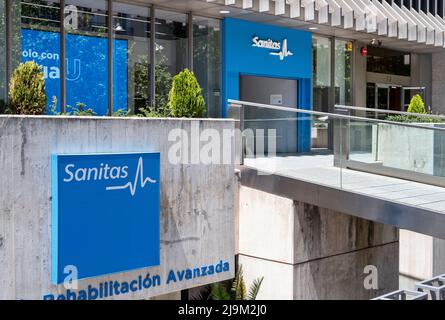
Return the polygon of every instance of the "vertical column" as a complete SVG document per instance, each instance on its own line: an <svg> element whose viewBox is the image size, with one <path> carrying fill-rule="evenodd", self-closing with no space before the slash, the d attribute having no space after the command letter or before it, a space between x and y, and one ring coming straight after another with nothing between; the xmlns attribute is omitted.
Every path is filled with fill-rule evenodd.
<svg viewBox="0 0 445 320"><path fill-rule="evenodd" d="M66 112L66 44L65 46L66 40L65 15L65 0L60 0L60 86L61 90L60 95L60 110L62 113Z"/></svg>
<svg viewBox="0 0 445 320"><path fill-rule="evenodd" d="M156 50L155 51L156 47L155 41L156 37L156 31L155 22L156 24L155 8L153 5L151 8L150 15L151 13L150 22L150 51L149 55L150 59L150 66L149 79L150 91L151 107L155 107L156 102L155 95L156 94L155 89L155 68L156 60L155 56Z"/></svg>
<svg viewBox="0 0 445 320"><path fill-rule="evenodd" d="M193 53L193 43L194 39L193 38L193 17L192 12L190 12L187 17L188 21L188 49L189 53L188 58L188 63L190 71L193 72L194 68Z"/></svg>
<svg viewBox="0 0 445 320"><path fill-rule="evenodd" d="M114 91L113 79L114 77L114 66L113 45L114 41L113 10L113 0L108 0L108 15L107 19L108 29L108 114L110 117L113 113Z"/></svg>
<svg viewBox="0 0 445 320"><path fill-rule="evenodd" d="M6 81L9 83L12 73L12 17L12 13L11 15L12 10L12 6L11 2L14 0L6 0L5 4L6 30ZM9 102L9 94L7 94L6 101ZM8 89L9 85L7 85Z"/></svg>

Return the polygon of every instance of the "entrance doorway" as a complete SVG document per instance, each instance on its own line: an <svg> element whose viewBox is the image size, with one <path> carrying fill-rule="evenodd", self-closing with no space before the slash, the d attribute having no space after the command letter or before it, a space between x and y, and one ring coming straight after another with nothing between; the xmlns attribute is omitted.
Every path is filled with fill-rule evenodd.
<svg viewBox="0 0 445 320"><path fill-rule="evenodd" d="M425 87L405 87L398 85L367 83L367 108L386 110L407 112L411 100L414 95L419 94L425 100ZM387 115L383 113L378 116L384 119ZM374 116L370 112L367 116Z"/></svg>
<svg viewBox="0 0 445 320"><path fill-rule="evenodd" d="M263 139L264 143L264 154L268 155L268 130L276 130L276 154L293 154L297 153L298 147L298 122L296 113L252 107L247 106L245 109L245 129L264 130L264 135L258 134L262 131L256 133L256 139ZM246 101L270 105L295 108L298 106L298 80L242 75L240 78L240 97L242 101ZM259 150L256 147L253 153L258 154ZM255 145L258 146L257 144L255 139Z"/></svg>
<svg viewBox="0 0 445 320"><path fill-rule="evenodd" d="M398 85L381 84L367 83L367 108L383 110L398 111L403 111L403 87ZM381 118L386 118L387 114L383 113L380 113L375 116Z"/></svg>

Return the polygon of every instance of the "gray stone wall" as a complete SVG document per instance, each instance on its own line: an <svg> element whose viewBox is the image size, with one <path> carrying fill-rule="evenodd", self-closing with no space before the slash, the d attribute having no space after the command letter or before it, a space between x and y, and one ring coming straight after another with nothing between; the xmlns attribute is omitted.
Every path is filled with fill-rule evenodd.
<svg viewBox="0 0 445 320"><path fill-rule="evenodd" d="M432 73L432 104L434 113L445 114L445 53L436 53L432 54L432 64L433 68Z"/></svg>
<svg viewBox="0 0 445 320"><path fill-rule="evenodd" d="M345 214L299 202L242 186L240 192L239 227L239 261L243 266L247 283L251 283L255 278L264 276L263 287L259 295L259 299L370 299L398 289L399 255L398 230L393 227L368 221ZM366 275L365 270L366 266L375 266L377 271L377 280L378 288L369 290L364 286Z"/></svg>
<svg viewBox="0 0 445 320"><path fill-rule="evenodd" d="M152 297L231 278L234 274L235 234L234 225L235 181L234 164L185 165L171 164L168 160L168 152L171 144L168 140L168 134L173 129L183 128L190 136L192 124L201 132L206 129L214 129L221 134L224 129L233 129L235 122L227 120L180 120L121 118L32 117L0 116L0 299L40 299L48 293L66 293L64 286L54 286L50 284L51 264L51 167L50 156L54 153L143 152L161 151L161 266L81 281L79 289L105 281L114 280L127 281L148 273L161 275L161 286L113 298L126 299L139 299ZM221 259L230 263L230 272L165 285L168 271L217 264ZM79 238L83 235L80 229Z"/></svg>

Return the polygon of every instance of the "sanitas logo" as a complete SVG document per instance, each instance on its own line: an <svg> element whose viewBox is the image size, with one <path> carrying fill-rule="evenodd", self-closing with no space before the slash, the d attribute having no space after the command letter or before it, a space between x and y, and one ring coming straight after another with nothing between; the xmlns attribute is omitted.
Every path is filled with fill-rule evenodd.
<svg viewBox="0 0 445 320"><path fill-rule="evenodd" d="M129 166L111 166L106 163L101 163L99 167L87 168L76 168L74 164L69 164L65 166L65 172L67 176L62 180L66 183L91 181L112 180L128 179L129 175ZM109 191L129 189L132 196L135 196L138 185L143 189L148 183L155 184L157 181L148 177L144 177L144 163L142 157L140 157L138 163L135 175L133 181L130 181L123 185L106 187L106 190Z"/></svg>
<svg viewBox="0 0 445 320"><path fill-rule="evenodd" d="M266 40L262 40L258 37L254 37L252 40L253 43L252 46L260 48L264 48L276 50L280 50L281 48L281 43L279 42L274 41L271 39Z"/></svg>
<svg viewBox="0 0 445 320"><path fill-rule="evenodd" d="M283 43L275 41L271 39L263 40L256 36L252 40L252 46L254 47L270 49L275 51L271 52L270 51L270 55L278 56L282 62L286 57L294 55L292 51L288 50L288 46L287 39L283 39ZM281 50L278 52L275 50Z"/></svg>

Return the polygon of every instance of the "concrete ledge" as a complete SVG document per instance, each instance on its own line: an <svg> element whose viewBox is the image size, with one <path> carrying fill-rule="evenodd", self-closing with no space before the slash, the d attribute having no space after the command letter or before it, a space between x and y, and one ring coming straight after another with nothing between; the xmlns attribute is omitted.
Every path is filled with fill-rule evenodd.
<svg viewBox="0 0 445 320"><path fill-rule="evenodd" d="M235 235L235 187L234 164L173 164L169 161L168 152L173 142L168 142L168 134L175 129L184 129L190 137L193 124L199 133L207 129L215 130L222 136L223 129L234 130L234 121L221 120L117 118L97 117L48 117L0 116L0 299L40 299L48 293L60 294L66 291L62 286L51 285L51 163L50 158L52 153L114 153L137 152L161 152L161 231L161 266L80 281L79 290L91 285L96 286L105 281L131 281L142 274L161 275L163 285L113 298L119 299L144 299L231 278L234 274ZM170 270L181 270L219 263L220 259L230 263L230 271L180 282L165 283ZM189 142L187 153L191 154ZM225 146L221 145L221 153Z"/></svg>
<svg viewBox="0 0 445 320"><path fill-rule="evenodd" d="M309 182L279 175L260 175L258 170L244 166L241 167L241 184L245 186L273 194L282 197L299 201L324 208L329 208L335 211L344 213L368 220L390 225L395 227L433 236L438 238L445 239L445 214L439 212L402 204L365 195Z"/></svg>
<svg viewBox="0 0 445 320"><path fill-rule="evenodd" d="M249 285L256 278L264 276L263 286L258 297L259 300L343 300L368 300L398 289L398 254L399 246L397 242L381 246L365 249L294 265L278 263L273 261L247 256L239 255L239 263L243 265L246 281ZM363 268L370 265L375 266L378 271L378 290L366 289L364 285L366 275Z"/></svg>

